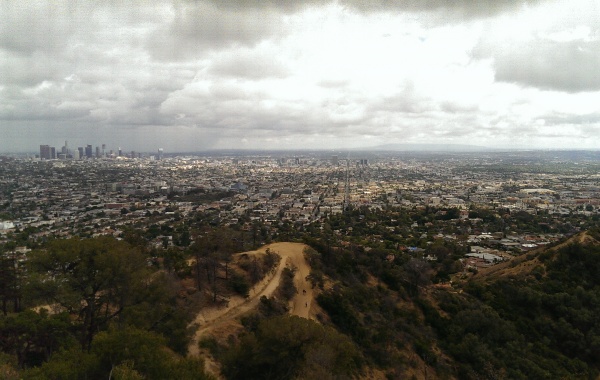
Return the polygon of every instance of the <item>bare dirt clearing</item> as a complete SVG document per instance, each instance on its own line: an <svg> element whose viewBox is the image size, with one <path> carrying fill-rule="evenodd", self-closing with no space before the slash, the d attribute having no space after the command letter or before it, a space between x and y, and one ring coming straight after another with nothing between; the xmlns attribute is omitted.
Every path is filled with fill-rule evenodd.
<svg viewBox="0 0 600 380"><path fill-rule="evenodd" d="M279 285L282 273L286 265L295 267L296 271L294 280L298 293L290 302L290 314L310 319L310 312L313 301L313 292L310 284L306 279L310 271L310 268L304 257L304 250L307 246L300 243L274 243L262 247L255 251L243 252L248 255L263 254L269 249L281 257L279 265L261 281L250 290L248 298L238 297L230 297L227 307L212 307L202 309L189 326L197 329L188 348L189 356L197 356L200 350L198 344L202 337L208 334L222 336L227 335L239 328L238 318L247 312L256 308L262 296L270 297ZM207 369L215 374L214 364L207 357Z"/></svg>

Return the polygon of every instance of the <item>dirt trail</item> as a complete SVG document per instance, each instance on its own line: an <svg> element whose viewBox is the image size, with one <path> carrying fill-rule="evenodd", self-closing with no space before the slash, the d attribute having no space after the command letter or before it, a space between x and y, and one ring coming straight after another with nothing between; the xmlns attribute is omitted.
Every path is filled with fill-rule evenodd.
<svg viewBox="0 0 600 380"><path fill-rule="evenodd" d="M311 305L313 300L313 293L310 283L305 280L311 270L304 257L304 249L306 245L299 243L274 243L262 247L256 251L245 252L249 254L263 253L268 249L280 256L281 260L277 268L251 289L249 298L235 297L230 298L228 306L219 308L206 308L200 311L190 326L199 326L188 348L189 356L197 356L199 352L198 343L203 335L211 331L217 332L245 313L257 307L261 296L271 296L279 284L282 272L287 264L293 264L296 268L295 283L298 293L290 302L290 314L309 319Z"/></svg>

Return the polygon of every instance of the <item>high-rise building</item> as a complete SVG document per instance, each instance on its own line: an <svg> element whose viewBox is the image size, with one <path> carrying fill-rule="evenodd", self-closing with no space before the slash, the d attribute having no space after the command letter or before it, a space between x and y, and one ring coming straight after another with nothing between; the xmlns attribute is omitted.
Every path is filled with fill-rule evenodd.
<svg viewBox="0 0 600 380"><path fill-rule="evenodd" d="M100 148L101 147L97 146L95 148L95 157L98 158L100 157Z"/></svg>
<svg viewBox="0 0 600 380"><path fill-rule="evenodd" d="M338 157L337 155L332 155L331 159L331 163L334 165L338 165L339 162Z"/></svg>
<svg viewBox="0 0 600 380"><path fill-rule="evenodd" d="M88 144L85 149L85 156L88 158L92 158L92 145L90 145Z"/></svg>
<svg viewBox="0 0 600 380"><path fill-rule="evenodd" d="M122 150L120 146L118 149L118 156L121 157L122 155Z"/></svg>
<svg viewBox="0 0 600 380"><path fill-rule="evenodd" d="M50 159L50 146L48 145L40 145L40 159Z"/></svg>
<svg viewBox="0 0 600 380"><path fill-rule="evenodd" d="M159 148L158 151L158 158L156 159L161 160L163 156L163 148Z"/></svg>
<svg viewBox="0 0 600 380"><path fill-rule="evenodd" d="M82 159L84 156L84 148L82 147L78 147L77 149L79 153L79 159Z"/></svg>
<svg viewBox="0 0 600 380"><path fill-rule="evenodd" d="M55 159L57 158L57 154L56 149L55 147L50 147L50 157L51 159Z"/></svg>
<svg viewBox="0 0 600 380"><path fill-rule="evenodd" d="M102 150L101 154L102 152L102 157L105 157L105 154L106 144L102 144Z"/></svg>

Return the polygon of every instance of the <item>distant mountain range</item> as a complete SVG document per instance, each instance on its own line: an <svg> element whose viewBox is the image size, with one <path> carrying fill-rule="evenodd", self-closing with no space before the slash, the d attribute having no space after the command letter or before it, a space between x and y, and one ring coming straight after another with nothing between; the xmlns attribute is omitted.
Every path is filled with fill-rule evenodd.
<svg viewBox="0 0 600 380"><path fill-rule="evenodd" d="M462 144L412 144L408 143L404 144L387 144L379 145L369 148L369 150L392 151L417 151L440 152L472 152L495 151L498 150L481 146ZM366 148L362 148L361 150L366 150Z"/></svg>

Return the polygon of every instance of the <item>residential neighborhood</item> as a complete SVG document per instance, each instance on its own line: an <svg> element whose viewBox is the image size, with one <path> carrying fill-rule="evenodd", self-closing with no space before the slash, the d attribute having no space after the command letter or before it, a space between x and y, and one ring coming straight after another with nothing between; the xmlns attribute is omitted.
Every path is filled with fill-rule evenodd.
<svg viewBox="0 0 600 380"><path fill-rule="evenodd" d="M596 223L598 219L599 175L594 160L576 162L559 154L526 153L446 154L376 153L329 154L325 152L260 153L177 155L163 157L159 160L146 156L46 160L34 157L0 157L0 241L14 247L34 247L50 238L110 235L119 238L129 229L144 231L151 244L157 247L186 245L181 236L200 222L261 232L261 238L268 241L285 232L297 237L304 231L320 228L352 210L359 210L358 225L332 231L344 239L360 241L374 247L395 241L399 247L417 247L422 251L437 239L455 241L466 248L465 265L475 267L489 266L534 248L548 244ZM409 219L372 222L364 218L364 212L407 214Z"/></svg>

